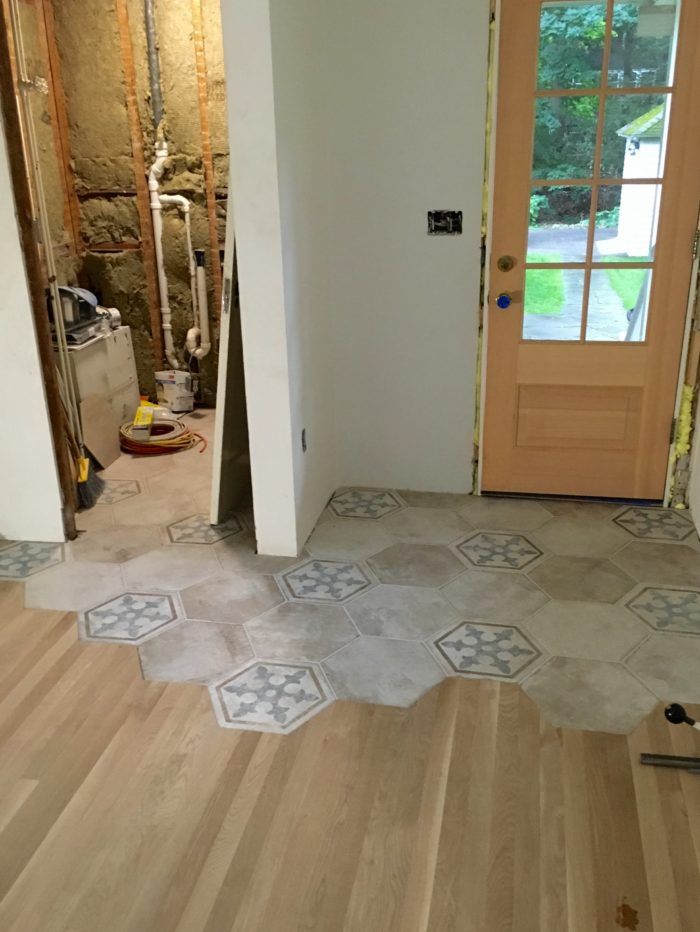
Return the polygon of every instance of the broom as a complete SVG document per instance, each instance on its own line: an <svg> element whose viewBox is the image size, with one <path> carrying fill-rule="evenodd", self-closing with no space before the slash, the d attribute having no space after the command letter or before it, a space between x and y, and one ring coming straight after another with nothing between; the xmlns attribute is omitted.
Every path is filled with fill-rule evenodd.
<svg viewBox="0 0 700 932"><path fill-rule="evenodd" d="M54 318L60 373L62 377L62 399L72 442L71 447L76 448L77 456L75 460L78 500L82 508L91 508L97 501L104 489L104 480L96 474L85 447L72 372L70 364L55 263L37 140L35 132L29 96L30 90L33 85L28 76L25 51L21 32L17 0L11 0L12 28L15 54L19 77L20 99L21 104L20 111L25 147L28 153L36 200L35 211L40 231L51 298L54 310Z"/></svg>

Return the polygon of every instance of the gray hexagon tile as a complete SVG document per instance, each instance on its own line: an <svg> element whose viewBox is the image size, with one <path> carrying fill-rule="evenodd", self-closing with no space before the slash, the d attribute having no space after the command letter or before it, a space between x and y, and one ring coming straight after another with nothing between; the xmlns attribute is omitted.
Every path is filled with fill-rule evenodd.
<svg viewBox="0 0 700 932"><path fill-rule="evenodd" d="M470 530L470 526L453 512L442 508L412 507L404 510L383 520L382 524L395 539L409 543L436 544L449 544L457 540Z"/></svg>
<svg viewBox="0 0 700 932"><path fill-rule="evenodd" d="M630 540L625 531L611 522L583 514L572 516L554 517L533 534L533 539L544 549L559 555L594 557L608 556L620 550Z"/></svg>
<svg viewBox="0 0 700 932"><path fill-rule="evenodd" d="M72 560L109 563L123 563L133 558L159 548L163 542L161 529L149 526L142 527L110 527L83 534L76 540L66 546Z"/></svg>
<svg viewBox="0 0 700 932"><path fill-rule="evenodd" d="M528 575L553 598L562 600L616 602L634 587L635 581L618 567L606 559L599 559L584 557L554 556L549 558L530 571Z"/></svg>
<svg viewBox="0 0 700 932"><path fill-rule="evenodd" d="M138 648L143 676L148 680L206 684L222 677L230 671L252 660L254 656L250 643L242 626L187 620L158 632L157 636L152 638Z"/></svg>
<svg viewBox="0 0 700 932"><path fill-rule="evenodd" d="M415 491L401 489L398 493L400 497L408 506L434 508L449 509L455 511L463 507L472 497L470 493L448 493Z"/></svg>
<svg viewBox="0 0 700 932"><path fill-rule="evenodd" d="M182 545L177 547L169 545L132 559L122 565L127 588L146 591L151 589L174 590L181 590L219 573L221 567L212 549L204 547Z"/></svg>
<svg viewBox="0 0 700 932"><path fill-rule="evenodd" d="M466 567L446 546L398 543L368 559L368 564L381 582L396 585L440 587L466 571Z"/></svg>
<svg viewBox="0 0 700 932"><path fill-rule="evenodd" d="M211 525L207 516L203 514L196 514L171 524L168 528L168 534L172 542L178 544L191 544L210 545L240 533L244 530L244 526L240 518L236 515L220 525Z"/></svg>
<svg viewBox="0 0 700 932"><path fill-rule="evenodd" d="M358 564L336 561L310 560L279 575L278 580L282 589L291 599L327 602L343 602L369 588L373 583L362 567Z"/></svg>
<svg viewBox="0 0 700 932"><path fill-rule="evenodd" d="M141 494L142 490L140 482L133 479L104 479L105 485L102 493L98 499L98 504L112 505Z"/></svg>
<svg viewBox="0 0 700 932"><path fill-rule="evenodd" d="M651 713L658 703L658 698L637 679L621 664L574 658L554 657L524 680L523 689L541 709L545 717L553 726L610 733L629 734Z"/></svg>
<svg viewBox="0 0 700 932"><path fill-rule="evenodd" d="M695 703L700 702L700 639L679 634L655 633L627 658L627 665L660 700Z"/></svg>
<svg viewBox="0 0 700 932"><path fill-rule="evenodd" d="M247 730L288 733L330 704L333 699L333 693L320 667L314 664L296 665L257 661L243 669L210 686L210 694L218 721L224 727Z"/></svg>
<svg viewBox="0 0 700 932"><path fill-rule="evenodd" d="M443 593L461 614L465 618L491 621L516 622L532 613L549 601L548 596L524 575L507 572L487 570L470 570L444 588Z"/></svg>
<svg viewBox="0 0 700 932"><path fill-rule="evenodd" d="M700 553L685 544L657 543L635 540L614 556L614 562L638 581L653 585L687 587L700 587Z"/></svg>
<svg viewBox="0 0 700 932"><path fill-rule="evenodd" d="M523 622L523 626L551 655L587 659L620 661L649 635L648 628L622 606L596 602L552 601Z"/></svg>
<svg viewBox="0 0 700 932"><path fill-rule="evenodd" d="M362 637L361 636L323 662L323 668L338 698L385 705L405 707L412 705L423 694L442 680L444 675L438 663L423 645L418 642Z"/></svg>
<svg viewBox="0 0 700 932"><path fill-rule="evenodd" d="M320 661L358 637L358 633L342 607L336 605L285 603L246 623L246 630L257 655L271 660L288 661Z"/></svg>
<svg viewBox="0 0 700 932"><path fill-rule="evenodd" d="M93 607L81 614L78 621L80 635L83 639L137 645L178 621L183 615L177 596L151 592L127 592Z"/></svg>
<svg viewBox="0 0 700 932"><path fill-rule="evenodd" d="M614 518L615 523L635 537L650 540L684 540L693 532L694 526L691 519L682 511L671 509L630 507Z"/></svg>
<svg viewBox="0 0 700 932"><path fill-rule="evenodd" d="M511 498L496 498L488 496L472 496L458 512L477 528L487 530L528 531L541 526L552 517L540 504L532 500Z"/></svg>
<svg viewBox="0 0 700 932"><path fill-rule="evenodd" d="M347 610L361 634L372 636L424 640L458 619L458 613L448 600L436 589L426 587L394 586L381 584L348 604Z"/></svg>
<svg viewBox="0 0 700 932"><path fill-rule="evenodd" d="M78 562L60 564L29 578L25 584L25 603L27 607L66 611L83 611L92 606L112 598L123 592L125 587L120 566L115 564Z"/></svg>
<svg viewBox="0 0 700 932"><path fill-rule="evenodd" d="M464 557L471 564L478 567L519 570L529 566L542 556L542 551L524 536L507 533L479 532L455 545L454 549Z"/></svg>
<svg viewBox="0 0 700 932"><path fill-rule="evenodd" d="M365 559L391 545L392 538L384 527L382 522L374 522L353 518L337 519L324 522L318 525L307 542L306 549L312 556L323 559L353 561Z"/></svg>
<svg viewBox="0 0 700 932"><path fill-rule="evenodd" d="M29 542L17 542L3 541L3 545L0 551L0 578L7 579L24 579L50 567L60 564L64 558L63 546L55 543Z"/></svg>
<svg viewBox="0 0 700 932"><path fill-rule="evenodd" d="M338 517L349 517L377 519L398 511L405 506L396 493L384 490L368 489L346 489L335 494L331 500L329 507Z"/></svg>
<svg viewBox="0 0 700 932"><path fill-rule="evenodd" d="M242 624L247 621L283 602L284 598L273 576L242 574L231 575L219 574L204 581L183 589L181 595L187 618L220 623Z"/></svg>
<svg viewBox="0 0 700 932"><path fill-rule="evenodd" d="M541 656L541 652L523 632L514 626L469 622L463 622L442 635L434 641L434 646L449 671L453 673L478 677L515 679L524 675Z"/></svg>
<svg viewBox="0 0 700 932"><path fill-rule="evenodd" d="M299 563L299 557L282 557L261 555L257 553L255 537L251 532L245 532L215 544L213 548L224 570L231 573L256 574L270 575L279 573Z"/></svg>
<svg viewBox="0 0 700 932"><path fill-rule="evenodd" d="M628 608L652 628L662 631L700 635L700 591L680 589L646 587L627 602Z"/></svg>

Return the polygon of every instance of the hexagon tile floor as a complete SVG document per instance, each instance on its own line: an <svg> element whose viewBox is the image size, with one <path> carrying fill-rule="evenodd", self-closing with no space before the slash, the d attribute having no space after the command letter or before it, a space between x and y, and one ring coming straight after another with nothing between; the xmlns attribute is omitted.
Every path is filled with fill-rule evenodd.
<svg viewBox="0 0 700 932"><path fill-rule="evenodd" d="M144 678L196 683L209 689L217 720L226 727L288 733L337 698L408 707L445 676L502 678L518 682L554 725L627 734L662 700L700 702L700 545L688 513L653 508L358 489L342 489L332 499L299 560L256 556L250 514L241 514L213 529L207 522L211 454L191 451L152 461L123 457L106 472L107 486L100 504L80 517L81 537L68 545L0 541L0 580L25 581L27 607L77 611L80 638L130 645L138 651ZM211 414L192 417L205 435L212 430Z"/></svg>

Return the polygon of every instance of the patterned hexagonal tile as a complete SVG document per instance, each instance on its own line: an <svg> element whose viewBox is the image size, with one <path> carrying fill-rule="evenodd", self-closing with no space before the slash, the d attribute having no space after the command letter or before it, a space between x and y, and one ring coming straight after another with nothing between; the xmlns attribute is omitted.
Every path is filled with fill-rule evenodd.
<svg viewBox="0 0 700 932"><path fill-rule="evenodd" d="M651 713L658 703L656 696L633 676L623 665L593 660L553 657L524 681L523 689L541 709L546 719L556 727L624 734L630 734L639 723Z"/></svg>
<svg viewBox="0 0 700 932"><path fill-rule="evenodd" d="M684 540L692 533L694 526L690 518L678 510L670 509L630 507L613 519L616 523L635 537L653 540Z"/></svg>
<svg viewBox="0 0 700 932"><path fill-rule="evenodd" d="M88 610L80 615L78 623L81 636L85 639L138 645L183 617L177 596L160 593L142 593L128 592Z"/></svg>
<svg viewBox="0 0 700 932"><path fill-rule="evenodd" d="M364 636L356 639L324 661L323 668L338 698L393 706L408 707L419 699L421 695L445 678L441 667L422 643Z"/></svg>
<svg viewBox="0 0 700 932"><path fill-rule="evenodd" d="M364 489L346 489L333 496L330 503L331 510L339 517L349 517L377 519L400 510L405 505L395 493L386 490Z"/></svg>
<svg viewBox="0 0 700 932"><path fill-rule="evenodd" d="M11 579L19 579L26 578L64 561L64 553L62 545L52 543L30 542L3 542L3 546L0 550L0 578Z"/></svg>
<svg viewBox="0 0 700 932"><path fill-rule="evenodd" d="M654 633L627 658L626 664L660 700L695 703L700 702L700 639L681 634L663 633Z"/></svg>
<svg viewBox="0 0 700 932"><path fill-rule="evenodd" d="M533 569L527 574L554 599L581 601L615 602L632 589L635 581L618 567L606 559L566 556L553 556Z"/></svg>
<svg viewBox="0 0 700 932"><path fill-rule="evenodd" d="M435 648L451 672L478 677L514 678L521 676L542 654L525 634L517 628L509 625L496 625L471 622L464 622L453 628L434 641Z"/></svg>
<svg viewBox="0 0 700 932"><path fill-rule="evenodd" d="M210 694L218 721L224 727L248 730L282 733L288 733L325 707L333 700L333 694L321 669L315 664L296 665L276 663L256 662L210 687Z"/></svg>
<svg viewBox="0 0 700 932"><path fill-rule="evenodd" d="M638 617L657 630L700 635L700 591L668 588L660 588L646 587L626 603Z"/></svg>
<svg viewBox="0 0 700 932"><path fill-rule="evenodd" d="M524 536L505 533L480 532L455 545L454 549L464 557L472 564L479 567L520 570L529 565L542 556L542 551Z"/></svg>
<svg viewBox="0 0 700 932"><path fill-rule="evenodd" d="M180 544L206 544L210 545L244 531L244 526L239 517L235 515L224 523L217 525L211 525L207 516L203 514L197 514L171 524L168 528L168 534L173 543Z"/></svg>
<svg viewBox="0 0 700 932"><path fill-rule="evenodd" d="M467 571L465 566L446 546L419 544L397 543L375 555L366 561L382 583L398 585L440 587Z"/></svg>
<svg viewBox="0 0 700 932"><path fill-rule="evenodd" d="M283 590L293 599L328 602L342 602L369 588L373 583L359 564L334 561L310 560L279 575L278 580Z"/></svg>
<svg viewBox="0 0 700 932"><path fill-rule="evenodd" d="M106 479L104 489L98 500L98 504L112 505L133 497L141 493L142 489L139 481L131 479Z"/></svg>

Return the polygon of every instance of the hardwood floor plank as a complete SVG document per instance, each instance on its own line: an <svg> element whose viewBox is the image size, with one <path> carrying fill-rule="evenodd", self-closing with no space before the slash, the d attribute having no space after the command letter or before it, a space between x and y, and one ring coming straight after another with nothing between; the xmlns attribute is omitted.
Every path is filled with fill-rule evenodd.
<svg viewBox="0 0 700 932"><path fill-rule="evenodd" d="M484 680L449 679L406 710L337 702L287 737L221 729L213 717L207 692L199 686L143 682L133 649L78 642L72 616L24 610L15 586L0 586L0 658L0 929L4 932L466 932L609 932L638 915L638 932L694 932L700 912L700 780L688 775L639 765L639 752L700 754L700 741L691 729L669 727L659 709L629 737L566 731L549 726L518 685Z"/></svg>

